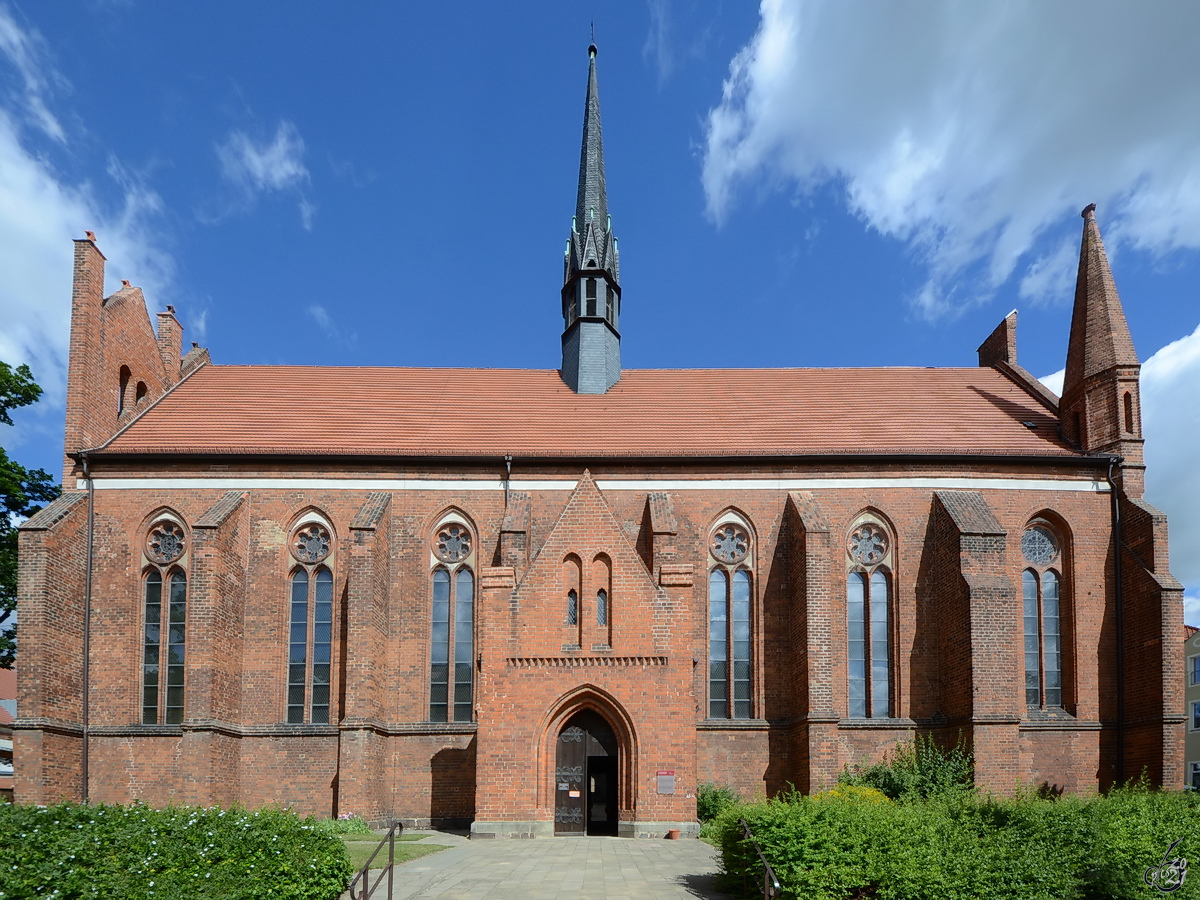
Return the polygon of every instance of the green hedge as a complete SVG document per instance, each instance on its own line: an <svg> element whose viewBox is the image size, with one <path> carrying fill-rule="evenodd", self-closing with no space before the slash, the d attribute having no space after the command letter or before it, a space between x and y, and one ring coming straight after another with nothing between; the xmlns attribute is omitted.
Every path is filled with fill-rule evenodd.
<svg viewBox="0 0 1200 900"><path fill-rule="evenodd" d="M880 900L925 900L929 898L1010 898L1014 900L1083 900L1163 897L1143 881L1147 868L1160 866L1170 843L1182 837L1173 855L1200 859L1200 797L1194 794L1155 792L1134 787L1091 798L985 800L968 794L895 802L839 791L817 797L793 796L727 810L718 818L713 829L722 853L727 888L739 890L746 871L754 884L762 872L737 823L744 816L785 889L783 896L813 900L870 897ZM1200 876L1197 872L1170 896L1200 899Z"/></svg>
<svg viewBox="0 0 1200 900"><path fill-rule="evenodd" d="M335 900L344 891L352 874L344 842L312 818L301 819L289 811L174 807L157 811L144 806L66 805L47 807L0 805L0 900L53 897L64 900L210 898L226 900Z"/></svg>

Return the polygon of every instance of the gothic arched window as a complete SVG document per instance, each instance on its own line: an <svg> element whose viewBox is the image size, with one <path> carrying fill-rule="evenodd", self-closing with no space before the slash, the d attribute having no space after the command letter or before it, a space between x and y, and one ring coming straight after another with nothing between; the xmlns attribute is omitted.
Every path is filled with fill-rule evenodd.
<svg viewBox="0 0 1200 900"><path fill-rule="evenodd" d="M290 543L290 550L298 565L293 569L290 581L288 668L286 705L288 724L330 724L331 703L334 579L328 561L333 549L330 527L322 520L311 518L295 528Z"/></svg>
<svg viewBox="0 0 1200 900"><path fill-rule="evenodd" d="M1035 520L1029 524L1022 535L1021 550L1026 567L1022 574L1025 692L1026 705L1031 708L1058 708L1063 706L1063 675L1062 542L1053 527L1045 520Z"/></svg>
<svg viewBox="0 0 1200 900"><path fill-rule="evenodd" d="M144 624L143 641L142 724L178 724L183 720L186 637L186 608L187 578L185 568L186 537L180 521L165 517L158 520L148 531L144 546L143 597Z"/></svg>
<svg viewBox="0 0 1200 900"><path fill-rule="evenodd" d="M709 718L751 718L753 714L752 689L752 623L751 619L753 579L751 569L753 559L749 526L739 519L728 519L713 530L709 544Z"/></svg>
<svg viewBox="0 0 1200 900"><path fill-rule="evenodd" d="M851 529L847 542L848 696L850 717L888 717L892 715L891 686L890 611L893 591L889 564L894 553L890 533L879 523L867 517L861 520Z"/></svg>
<svg viewBox="0 0 1200 900"><path fill-rule="evenodd" d="M432 600L429 719L435 722L470 722L473 718L474 626L474 579L472 566L475 556L475 540L465 523L450 518L434 529L433 550L434 566L431 573Z"/></svg>

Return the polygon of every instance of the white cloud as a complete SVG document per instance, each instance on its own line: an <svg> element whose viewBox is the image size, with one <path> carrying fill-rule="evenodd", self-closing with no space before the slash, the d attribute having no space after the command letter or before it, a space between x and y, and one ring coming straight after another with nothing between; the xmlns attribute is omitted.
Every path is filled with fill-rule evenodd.
<svg viewBox="0 0 1200 900"><path fill-rule="evenodd" d="M327 309L319 304L310 304L306 310L308 315L321 329L327 338L340 344L350 349L354 349L357 345L357 332L343 332Z"/></svg>
<svg viewBox="0 0 1200 900"><path fill-rule="evenodd" d="M336 330L331 317L326 309L322 306L318 304L312 304L307 309L307 313L314 321L328 336L332 337L336 335Z"/></svg>
<svg viewBox="0 0 1200 900"><path fill-rule="evenodd" d="M66 135L60 123L47 107L45 96L53 83L62 81L49 63L45 42L36 31L22 29L7 6L0 4L0 52L18 72L20 85L11 87L8 103L24 107L28 119L46 135L60 143L65 143Z"/></svg>
<svg viewBox="0 0 1200 900"><path fill-rule="evenodd" d="M670 37L670 0L647 0L650 22L650 26L642 52L644 60L653 61L657 69L660 85L667 81L672 73L675 65L674 53Z"/></svg>
<svg viewBox="0 0 1200 900"><path fill-rule="evenodd" d="M712 12L708 7L693 1L677 7L671 0L647 0L649 28L642 50L642 59L656 69L660 88L667 83L676 72L692 61L703 58L713 29L713 21L701 22L702 18Z"/></svg>
<svg viewBox="0 0 1200 900"><path fill-rule="evenodd" d="M915 304L929 317L950 313L966 302L952 292L955 279L966 267L981 263L985 274L970 296L980 298L1018 272L1024 297L1068 299L1075 261L1060 248L1031 261L1028 256L1042 232L1094 201L1099 204L1110 254L1123 243L1157 253L1200 246L1200 59L1194 40L1200 29L1200 3L1133 4L1069 0L1053 3L1020 0L999 4L965 4L952 0L883 5L865 0L762 0L758 32L733 60L720 103L709 112L702 175L709 213L719 223L730 215L744 186L767 186L805 193L829 181L843 189L848 207L872 228L906 243L928 266L928 279Z"/></svg>
<svg viewBox="0 0 1200 900"><path fill-rule="evenodd" d="M311 231L316 208L302 192L310 180L310 173L304 163L305 144L295 126L287 121L280 121L273 139L269 141L256 141L243 131L232 130L225 142L216 147L224 178L237 187L247 208L253 204L259 194L294 191L299 193L298 207L303 227Z"/></svg>
<svg viewBox="0 0 1200 900"><path fill-rule="evenodd" d="M1184 598L1184 618L1185 624L1195 627L1200 627L1200 593L1185 593Z"/></svg>
<svg viewBox="0 0 1200 900"><path fill-rule="evenodd" d="M1065 377L1065 367L1052 374L1039 378L1039 381L1058 396L1061 397L1063 385Z"/></svg>
<svg viewBox="0 0 1200 900"><path fill-rule="evenodd" d="M1189 609L1198 615L1188 623L1200 625L1200 468L1195 464L1200 448L1200 325L1192 333L1162 348L1145 361L1141 370L1141 394L1143 433L1145 438L1146 500L1168 515L1172 573L1187 586ZM1038 379L1057 394L1061 394L1065 369Z"/></svg>
<svg viewBox="0 0 1200 900"><path fill-rule="evenodd" d="M1200 330L1200 324L1191 334L1162 348L1142 365L1141 390L1146 466L1146 499L1168 515L1172 572L1188 587L1194 598L1200 588L1200 467L1195 463L1200 446Z"/></svg>
<svg viewBox="0 0 1200 900"><path fill-rule="evenodd" d="M58 118L45 106L29 105L30 93L40 98L46 85L62 83L61 76L48 65L38 33L20 29L6 9L0 6L0 60L15 66L25 87L25 95L0 97L0 274L0 322L0 358L11 364L28 363L47 394L39 411L61 410L65 394L67 344L69 329L73 240L93 229L106 258L109 289L119 279L127 276L146 289L148 297L165 297L172 279L173 261L160 240L160 199L153 190L110 160L106 168L120 197L114 207L100 199L91 184L72 182L54 165L55 152L72 150L71 135L58 126ZM4 439L14 445L23 442L20 434L11 433Z"/></svg>

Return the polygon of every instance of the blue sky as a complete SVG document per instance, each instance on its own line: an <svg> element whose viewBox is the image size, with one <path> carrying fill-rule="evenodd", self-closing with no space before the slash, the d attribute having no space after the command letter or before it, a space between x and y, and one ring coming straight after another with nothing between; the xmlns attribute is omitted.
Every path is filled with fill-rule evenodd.
<svg viewBox="0 0 1200 900"><path fill-rule="evenodd" d="M1200 6L1193 3L1011 2L1005 4L826 2L703 3L339 4L93 2L0 4L0 360L30 363L48 395L0 438L17 460L59 473L73 239L92 229L108 259L109 291L125 278L144 288L153 311L174 304L186 332L220 363L558 367L562 253L574 205L591 18L595 21L610 210L621 249L625 367L975 365L975 348L1010 309L1019 309L1019 362L1039 376L1054 376L1064 363L1083 206L1094 201L1143 369L1149 500L1170 514L1173 570L1188 587L1188 620L1200 625L1200 476L1191 459L1200 429Z"/></svg>

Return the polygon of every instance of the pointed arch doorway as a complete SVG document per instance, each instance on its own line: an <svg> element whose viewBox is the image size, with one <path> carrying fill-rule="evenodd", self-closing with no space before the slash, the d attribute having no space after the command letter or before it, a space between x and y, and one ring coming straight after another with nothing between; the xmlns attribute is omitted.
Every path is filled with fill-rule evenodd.
<svg viewBox="0 0 1200 900"><path fill-rule="evenodd" d="M618 826L619 771L618 742L612 728L602 715L593 710L583 710L570 717L559 732L556 743L554 835L616 835Z"/></svg>

